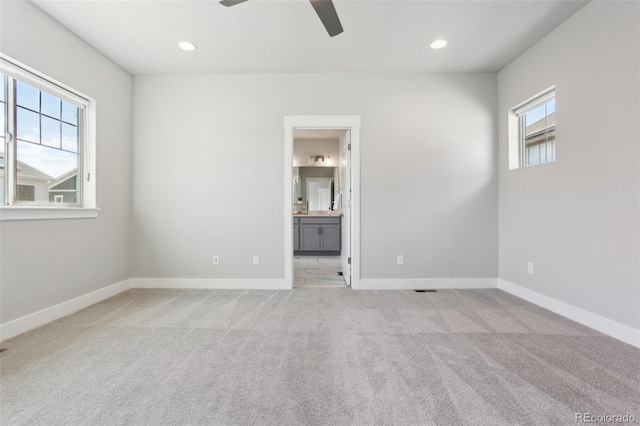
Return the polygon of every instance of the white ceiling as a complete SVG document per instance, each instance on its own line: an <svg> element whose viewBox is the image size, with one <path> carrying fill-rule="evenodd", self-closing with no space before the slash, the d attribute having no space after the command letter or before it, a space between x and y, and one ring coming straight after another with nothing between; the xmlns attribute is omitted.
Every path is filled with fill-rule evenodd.
<svg viewBox="0 0 640 426"><path fill-rule="evenodd" d="M33 0L34 4L100 51L131 74L228 73L410 72L496 72L506 65L586 4L583 0L412 0L333 0L345 32L330 39L307 0L254 0L228 8L213 0L143 0L129 1L107 0ZM181 40L188 40L199 46L195 52L189 53L179 50L176 45ZM437 51L428 48L431 42L441 36L449 41L447 48Z"/></svg>

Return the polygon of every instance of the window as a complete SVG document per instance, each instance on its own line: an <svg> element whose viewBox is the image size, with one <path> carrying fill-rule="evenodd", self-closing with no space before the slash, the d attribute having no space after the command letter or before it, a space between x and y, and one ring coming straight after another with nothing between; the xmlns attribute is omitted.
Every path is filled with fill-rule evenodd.
<svg viewBox="0 0 640 426"><path fill-rule="evenodd" d="M510 150L517 151L517 164L513 164L511 154L510 159L511 169L536 165L556 161L556 145L555 141L556 113L555 89L551 88L521 105L511 110L510 125L510 139L516 139L510 141Z"/></svg>
<svg viewBox="0 0 640 426"><path fill-rule="evenodd" d="M20 201L35 201L35 186L29 185L24 185L18 184L17 189L17 199Z"/></svg>
<svg viewBox="0 0 640 426"><path fill-rule="evenodd" d="M93 123L94 101L4 56L0 58L0 105L2 109L0 119L0 204L0 219L27 218L22 214L18 217L10 211L33 211L42 208L62 210L95 209L95 186L94 159L95 132ZM88 217L81 214L73 214L65 217ZM54 212L53 217L64 217ZM41 213L37 218L44 218Z"/></svg>

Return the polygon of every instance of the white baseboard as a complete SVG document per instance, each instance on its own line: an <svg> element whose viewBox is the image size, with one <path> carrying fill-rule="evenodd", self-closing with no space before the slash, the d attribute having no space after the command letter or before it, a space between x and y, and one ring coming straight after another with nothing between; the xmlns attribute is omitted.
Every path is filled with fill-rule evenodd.
<svg viewBox="0 0 640 426"><path fill-rule="evenodd" d="M6 340L71 314L123 292L130 288L130 281L128 279L59 304L19 318L0 325L0 341Z"/></svg>
<svg viewBox="0 0 640 426"><path fill-rule="evenodd" d="M499 279L498 284L499 289L525 300L598 331L639 348L640 348L640 330L585 310L561 301L507 281Z"/></svg>
<svg viewBox="0 0 640 426"><path fill-rule="evenodd" d="M176 278L131 278L131 288L136 288L149 289L153 288L160 289L230 289L253 290L291 290L291 285L286 283L284 279L220 279Z"/></svg>
<svg viewBox="0 0 640 426"><path fill-rule="evenodd" d="M423 279L359 279L359 290L385 290L430 289L478 289L497 288L497 278L427 278Z"/></svg>

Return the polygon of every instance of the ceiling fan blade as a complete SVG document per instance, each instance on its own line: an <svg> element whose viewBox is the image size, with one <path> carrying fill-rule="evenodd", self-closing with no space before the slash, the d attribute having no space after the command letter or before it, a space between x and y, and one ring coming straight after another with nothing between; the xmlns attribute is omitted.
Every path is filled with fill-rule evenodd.
<svg viewBox="0 0 640 426"><path fill-rule="evenodd" d="M332 0L309 0L330 36L333 37L343 32L343 29Z"/></svg>
<svg viewBox="0 0 640 426"><path fill-rule="evenodd" d="M219 2L224 6L228 7L236 5L244 2L249 0L223 0Z"/></svg>

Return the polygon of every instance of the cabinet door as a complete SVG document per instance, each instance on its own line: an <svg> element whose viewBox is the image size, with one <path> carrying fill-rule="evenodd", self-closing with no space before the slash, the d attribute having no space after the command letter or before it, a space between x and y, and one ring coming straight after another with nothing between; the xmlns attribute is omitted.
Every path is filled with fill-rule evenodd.
<svg viewBox="0 0 640 426"><path fill-rule="evenodd" d="M299 231L299 225L294 223L293 228L293 250L296 251L300 250Z"/></svg>
<svg viewBox="0 0 640 426"><path fill-rule="evenodd" d="M341 251L341 229L340 225L322 225L321 236L322 234L322 243L321 250L328 251Z"/></svg>
<svg viewBox="0 0 640 426"><path fill-rule="evenodd" d="M320 232L320 225L300 225L300 233L299 237L300 245L300 250L320 250L320 240L321 236Z"/></svg>

